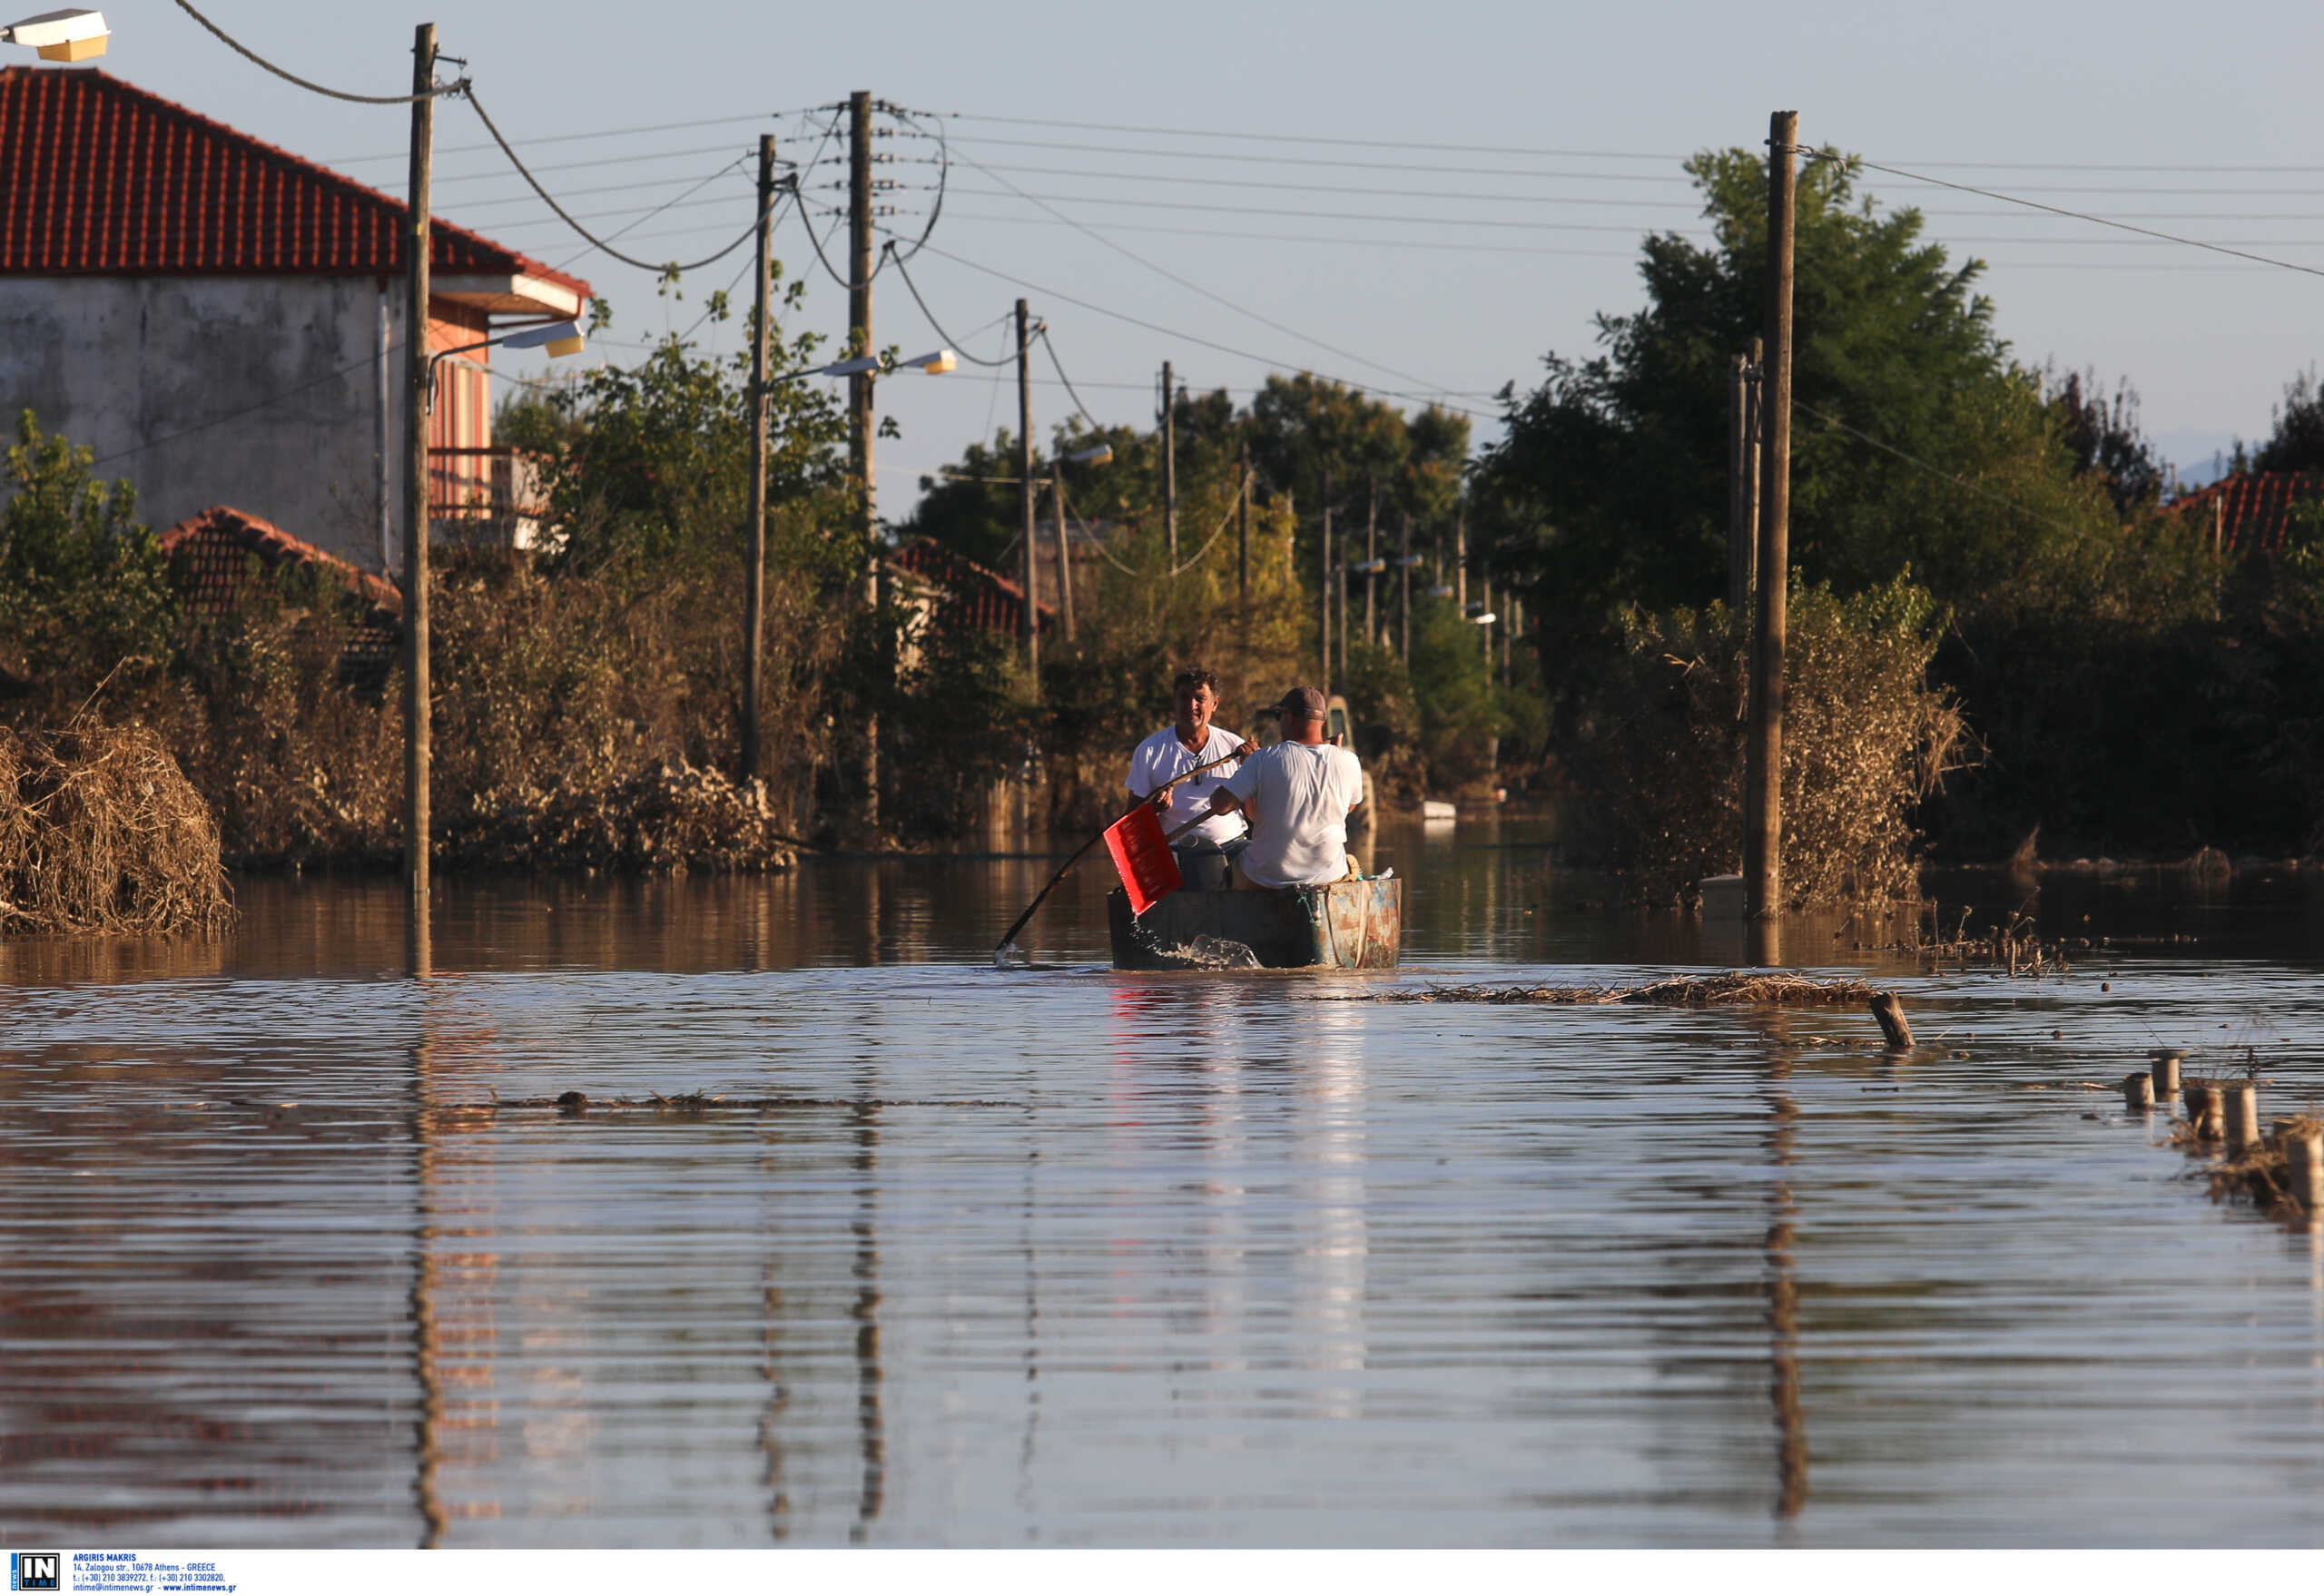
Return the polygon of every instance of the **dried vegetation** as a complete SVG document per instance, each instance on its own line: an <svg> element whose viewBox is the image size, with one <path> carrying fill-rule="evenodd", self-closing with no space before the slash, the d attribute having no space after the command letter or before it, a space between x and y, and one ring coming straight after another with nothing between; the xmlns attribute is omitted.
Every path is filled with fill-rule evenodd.
<svg viewBox="0 0 2324 1596"><path fill-rule="evenodd" d="M217 827L211 811L153 730L81 722L59 734L25 733L0 726L0 934L94 932L136 935L218 931L231 921Z"/></svg>
<svg viewBox="0 0 2324 1596"><path fill-rule="evenodd" d="M1715 976L1674 978L1631 987L1545 987L1467 985L1379 993L1374 1000L1388 1002L1466 1002L1470 1003L1606 1005L1624 1003L1692 1008L1720 1006L1832 1007L1866 1004L1876 989L1853 980L1822 980L1787 972L1754 973L1732 971Z"/></svg>

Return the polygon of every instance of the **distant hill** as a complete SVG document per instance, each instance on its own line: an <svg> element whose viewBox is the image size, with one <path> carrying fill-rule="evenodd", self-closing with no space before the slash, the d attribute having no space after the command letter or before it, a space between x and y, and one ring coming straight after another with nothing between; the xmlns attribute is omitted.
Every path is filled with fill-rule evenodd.
<svg viewBox="0 0 2324 1596"><path fill-rule="evenodd" d="M2151 439L2158 456L2173 467L2178 488L2191 488L2205 486L2226 474L2226 465L2237 438L2234 433L2209 430L2185 429L2152 435Z"/></svg>

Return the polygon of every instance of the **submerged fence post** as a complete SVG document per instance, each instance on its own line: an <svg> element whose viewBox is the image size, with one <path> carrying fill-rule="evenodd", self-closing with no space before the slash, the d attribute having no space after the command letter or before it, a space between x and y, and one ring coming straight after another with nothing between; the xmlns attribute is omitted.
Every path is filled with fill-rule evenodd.
<svg viewBox="0 0 2324 1596"><path fill-rule="evenodd" d="M2140 1072L2126 1076L2122 1083L2126 1110L2132 1113L2152 1113L2156 1101L2153 1079L2150 1074Z"/></svg>
<svg viewBox="0 0 2324 1596"><path fill-rule="evenodd" d="M2286 1186L2290 1195L2312 1215L2324 1206L2324 1129L2319 1129L2312 1120L2293 1121L2283 1128L2281 1138L2286 1158Z"/></svg>
<svg viewBox="0 0 2324 1596"><path fill-rule="evenodd" d="M2186 1118L2198 1137L2203 1139L2217 1139L2222 1133L2223 1118L2219 1092L2211 1083L2204 1081L2188 1081L2183 1088L2183 1101Z"/></svg>
<svg viewBox="0 0 2324 1596"><path fill-rule="evenodd" d="M2181 1065L2184 1052L2171 1049L2158 1049L2150 1053L2155 1095L2159 1102L2169 1103L2179 1096L2181 1089Z"/></svg>
<svg viewBox="0 0 2324 1596"><path fill-rule="evenodd" d="M2221 1106L2226 1149L2230 1158L2239 1157L2260 1143L2260 1136L2256 1108L2256 1086L2250 1080L2223 1082L2218 1089Z"/></svg>

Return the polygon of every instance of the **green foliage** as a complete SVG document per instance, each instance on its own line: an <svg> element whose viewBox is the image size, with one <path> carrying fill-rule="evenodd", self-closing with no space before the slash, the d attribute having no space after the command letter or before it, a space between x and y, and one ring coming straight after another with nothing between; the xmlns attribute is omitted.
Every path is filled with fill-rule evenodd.
<svg viewBox="0 0 2324 1596"><path fill-rule="evenodd" d="M20 414L15 442L5 454L6 500L0 502L0 680L12 676L30 687L44 712L67 714L110 676L122 685L167 666L181 614L156 538L134 519L135 494L125 481L105 485L93 476L93 451L41 432L32 411Z"/></svg>
<svg viewBox="0 0 2324 1596"><path fill-rule="evenodd" d="M2093 423L2077 381L2070 406L2047 403L2039 375L2014 365L1994 329L1992 302L1974 291L1982 261L1952 262L1910 207L1885 211L1857 192L1846 164L1823 159L1805 164L1797 204L1790 548L1798 573L1848 591L1886 581L1907 566L1947 604L2037 606L2087 587L2093 563L2104 564L2122 522L2108 489L2142 468L2137 447L2087 436ZM1547 380L1530 395L1510 398L1508 437L1485 453L1482 485L1502 527L1502 558L1562 631L1593 634L1625 603L1657 609L1703 604L1725 588L1728 412L1731 362L1764 328L1765 163L1739 150L1691 161L1715 241L1703 247L1669 234L1648 240L1640 264L1649 302L1637 313L1599 319L1603 354L1584 361L1550 355Z"/></svg>
<svg viewBox="0 0 2324 1596"><path fill-rule="evenodd" d="M2296 375L2286 386L2281 404L2273 409L2270 435L2251 458L2250 468L2262 471L2324 472L2324 389L2312 369ZM2239 469L2242 445L2238 441Z"/></svg>
<svg viewBox="0 0 2324 1596"><path fill-rule="evenodd" d="M626 574L635 582L732 570L748 514L751 413L748 354L713 359L675 338L661 342L634 369L603 366L503 409L496 423L501 440L537 458L547 498L553 557L566 569ZM786 342L772 329L767 444L769 562L776 568L816 570L834 579L862 566L862 541L824 536L854 519L845 472L845 417L829 395L802 381L773 379L812 364L818 340L812 333ZM803 285L793 283L785 302L796 304ZM723 298L709 314L724 319Z"/></svg>

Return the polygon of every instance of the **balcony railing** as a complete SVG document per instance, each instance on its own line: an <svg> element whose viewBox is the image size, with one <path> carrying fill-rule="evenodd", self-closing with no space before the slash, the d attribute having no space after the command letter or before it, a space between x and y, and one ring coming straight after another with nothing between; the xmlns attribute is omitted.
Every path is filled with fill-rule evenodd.
<svg viewBox="0 0 2324 1596"><path fill-rule="evenodd" d="M430 447L429 456L428 508L432 541L526 549L537 540L545 512L537 467L532 456L506 447Z"/></svg>

